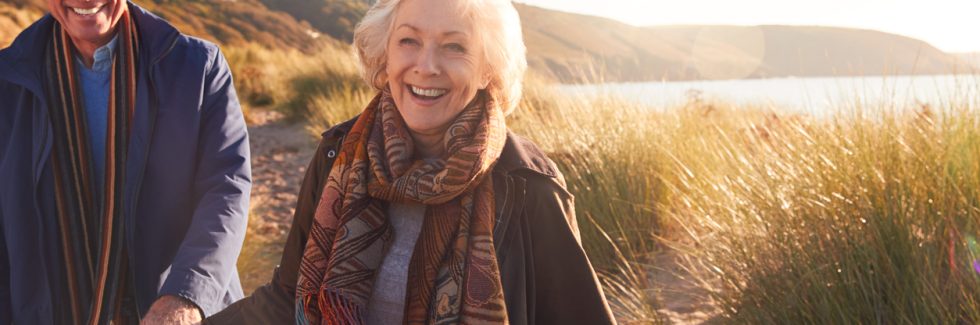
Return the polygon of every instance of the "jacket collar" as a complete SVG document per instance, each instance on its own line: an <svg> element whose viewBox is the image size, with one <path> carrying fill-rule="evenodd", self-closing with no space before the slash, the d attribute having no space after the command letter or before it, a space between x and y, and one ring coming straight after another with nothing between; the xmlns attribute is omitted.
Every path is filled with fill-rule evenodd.
<svg viewBox="0 0 980 325"><path fill-rule="evenodd" d="M42 97L43 92L42 81L45 51L49 43L48 39L55 22L50 12L21 32L9 47L0 51L0 79L22 86L29 90L37 96ZM151 63L156 63L160 58L168 53L179 33L174 27L159 17L147 11L133 3L128 2L129 12L134 18L141 36L141 50L145 51L146 55L141 57L149 58Z"/></svg>
<svg viewBox="0 0 980 325"><path fill-rule="evenodd" d="M539 147L532 142L508 130L506 143L497 164L496 169L508 173L524 170L551 177L557 177L558 174L557 169L551 161Z"/></svg>
<svg viewBox="0 0 980 325"><path fill-rule="evenodd" d="M176 40L180 35L179 31L172 25L163 19L131 2L128 2L129 10L135 21L140 35L141 45L141 51L145 51L146 55L141 54L141 56L149 59L151 63L155 64L172 50Z"/></svg>
<svg viewBox="0 0 980 325"><path fill-rule="evenodd" d="M519 171L528 171L550 177L557 177L558 174L557 169L543 151L532 142L508 130L506 142L500 157L494 169L498 172L511 173ZM356 115L354 118L343 123L336 125L323 133L322 134L323 139L331 141L337 141L349 132L357 118Z"/></svg>
<svg viewBox="0 0 980 325"><path fill-rule="evenodd" d="M48 13L19 34L10 46L0 51L0 79L24 87L39 97L43 97L41 82L44 54L46 48L49 43L45 41L50 34L54 20Z"/></svg>

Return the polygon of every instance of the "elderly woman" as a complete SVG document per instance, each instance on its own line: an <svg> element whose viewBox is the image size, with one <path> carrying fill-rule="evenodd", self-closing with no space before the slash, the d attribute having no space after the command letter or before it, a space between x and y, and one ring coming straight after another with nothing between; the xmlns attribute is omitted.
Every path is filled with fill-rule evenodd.
<svg viewBox="0 0 980 325"><path fill-rule="evenodd" d="M365 78L380 92L358 117L326 131L305 179L281 263L270 283L207 321L213 324L394 324L398 323L575 324L606 324L614 322L594 272L581 246L570 194L566 191L561 174L537 146L507 131L504 118L519 102L526 63L519 19L509 0L381 0L375 4L355 31L355 44Z"/></svg>

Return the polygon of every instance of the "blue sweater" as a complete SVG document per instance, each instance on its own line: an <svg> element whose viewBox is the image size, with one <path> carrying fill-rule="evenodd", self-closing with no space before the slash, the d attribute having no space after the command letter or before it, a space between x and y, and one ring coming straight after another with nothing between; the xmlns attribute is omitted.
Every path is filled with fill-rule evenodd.
<svg viewBox="0 0 980 325"><path fill-rule="evenodd" d="M94 62L91 68L86 67L81 59L77 60L78 73L82 92L82 99L86 113L86 125L89 138L89 144L93 160L96 189L96 197L101 198L105 176L105 154L107 127L107 114L110 92L112 69L112 64L118 37L114 37L109 43L97 49L93 54Z"/></svg>

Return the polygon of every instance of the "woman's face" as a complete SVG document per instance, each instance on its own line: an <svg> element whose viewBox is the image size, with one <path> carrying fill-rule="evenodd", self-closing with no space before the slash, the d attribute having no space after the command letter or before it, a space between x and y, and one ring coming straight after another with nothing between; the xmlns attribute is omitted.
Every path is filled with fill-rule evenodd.
<svg viewBox="0 0 980 325"><path fill-rule="evenodd" d="M416 134L441 135L455 118L474 97L479 89L485 88L489 82L481 47L475 36L472 22L465 18L457 0L405 0L397 10L392 33L387 46L387 63L386 72L393 99L409 129Z"/></svg>

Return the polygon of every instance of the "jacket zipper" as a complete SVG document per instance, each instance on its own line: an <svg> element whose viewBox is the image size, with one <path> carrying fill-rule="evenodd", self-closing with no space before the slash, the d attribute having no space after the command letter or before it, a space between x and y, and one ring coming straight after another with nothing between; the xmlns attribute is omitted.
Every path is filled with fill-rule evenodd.
<svg viewBox="0 0 980 325"><path fill-rule="evenodd" d="M504 200L500 207L500 211L498 211L494 225L492 237L494 243L498 243L502 240L501 233L505 227L504 220L505 214L508 214L510 208L509 206L512 202L511 193L513 193L513 182L512 178L509 174L505 174L504 177L505 185Z"/></svg>

